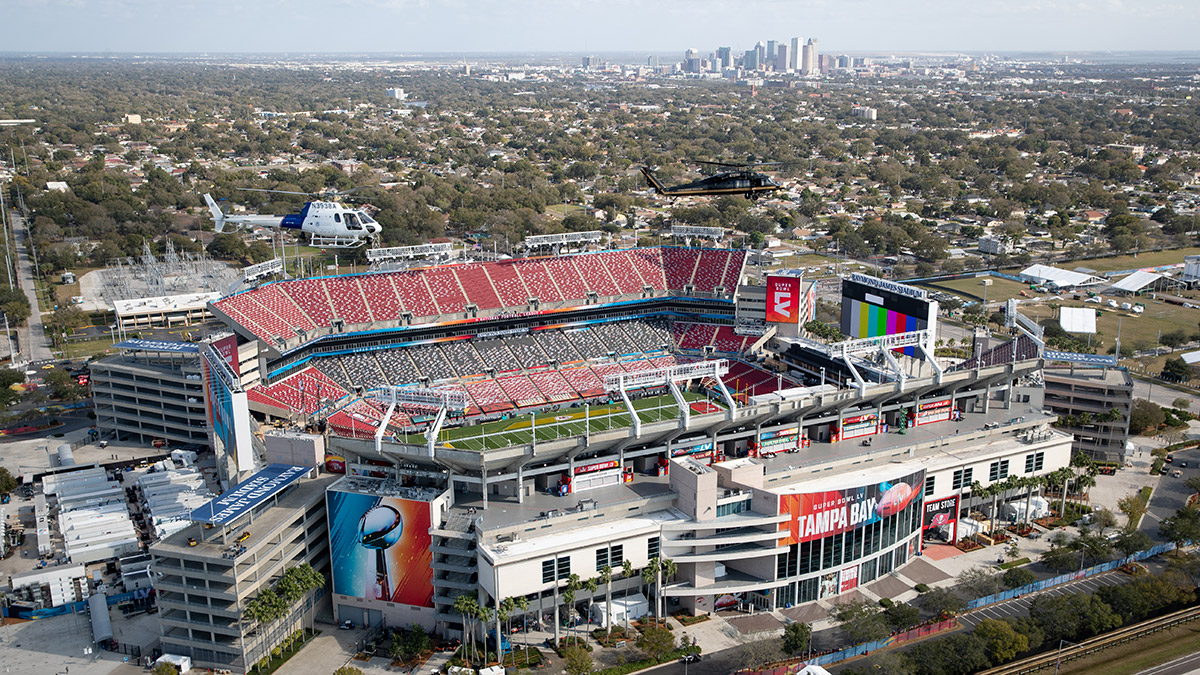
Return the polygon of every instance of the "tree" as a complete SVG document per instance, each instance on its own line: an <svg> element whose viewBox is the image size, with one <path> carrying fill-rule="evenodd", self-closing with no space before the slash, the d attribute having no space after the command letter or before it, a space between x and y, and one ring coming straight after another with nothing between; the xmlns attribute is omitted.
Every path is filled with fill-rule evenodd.
<svg viewBox="0 0 1200 675"><path fill-rule="evenodd" d="M1190 408L1191 400L1185 397L1180 397L1173 400L1172 407L1179 409L1186 410ZM1184 375L1190 376L1190 368L1189 372ZM1182 361L1182 357L1178 360Z"/></svg>
<svg viewBox="0 0 1200 675"><path fill-rule="evenodd" d="M650 591L659 573L661 564L659 558L655 557L649 561L647 567L643 569L641 573L642 579L647 588L647 595L652 597L653 607L653 615L656 620L659 618L659 604L657 595L653 595Z"/></svg>
<svg viewBox="0 0 1200 675"><path fill-rule="evenodd" d="M1165 422L1165 416L1161 408L1156 404L1145 399L1136 399L1133 404L1130 416L1130 432L1140 435L1155 431Z"/></svg>
<svg viewBox="0 0 1200 675"><path fill-rule="evenodd" d="M739 655L741 664L744 668L754 669L778 659L781 654L780 648L781 642L773 637L744 643L741 648Z"/></svg>
<svg viewBox="0 0 1200 675"><path fill-rule="evenodd" d="M151 675L178 675L178 667L166 661L156 664L151 672ZM335 673L335 675L345 675L341 674ZM361 675L361 671L357 672Z"/></svg>
<svg viewBox="0 0 1200 675"><path fill-rule="evenodd" d="M363 671L353 666L343 666L334 671L333 675L363 675ZM172 674L177 671L172 670ZM153 675L159 675L157 672Z"/></svg>
<svg viewBox="0 0 1200 675"><path fill-rule="evenodd" d="M1190 542L1200 541L1200 511L1195 508L1185 507L1178 510L1174 515L1162 520L1159 527L1160 534L1168 540L1180 545Z"/></svg>
<svg viewBox="0 0 1200 675"><path fill-rule="evenodd" d="M984 619L975 628L973 634L984 641L988 655L993 663L998 664L1013 660L1017 654L1027 650L1029 646L1028 638L1017 632L1008 622L992 619Z"/></svg>
<svg viewBox="0 0 1200 675"><path fill-rule="evenodd" d="M17 488L18 484L17 480L12 475L6 467L0 467L0 493L7 493L11 492Z"/></svg>
<svg viewBox="0 0 1200 675"><path fill-rule="evenodd" d="M1117 517L1108 509L1101 508L1093 511L1091 525L1099 530L1102 535L1106 529L1117 526Z"/></svg>
<svg viewBox="0 0 1200 675"><path fill-rule="evenodd" d="M572 645L568 647L564 650L564 663L566 671L571 675L584 675L591 672L594 666L592 656L584 647Z"/></svg>
<svg viewBox="0 0 1200 675"><path fill-rule="evenodd" d="M1117 627L1121 625L1121 618L1108 605L1095 595L1081 593L1056 596L1042 595L1037 597L1032 601L1029 611L1030 616L1044 630L1047 644L1056 644L1061 639L1076 641L1081 638L1086 638Z"/></svg>
<svg viewBox="0 0 1200 675"><path fill-rule="evenodd" d="M652 659L657 663L661 663L663 658L675 648L675 639L673 634L669 629L657 626L653 626L642 632L636 643L637 647L645 653L648 658Z"/></svg>
<svg viewBox="0 0 1200 675"><path fill-rule="evenodd" d="M847 637L855 644L873 641L887 636L889 632L888 625L882 614L881 608L877 604L864 601L852 601L836 605L833 610L833 617Z"/></svg>
<svg viewBox="0 0 1200 675"><path fill-rule="evenodd" d="M897 602L884 609L883 614L886 621L895 631L903 631L908 629L915 625L919 622L920 610L914 606L901 602Z"/></svg>
<svg viewBox="0 0 1200 675"><path fill-rule="evenodd" d="M923 673L953 675L973 673L986 669L991 665L988 655L985 641L972 633L968 634L959 633L941 639L927 640L917 643L909 652L909 661L919 665L918 672Z"/></svg>
<svg viewBox="0 0 1200 675"><path fill-rule="evenodd" d="M920 595L919 600L922 607L936 616L952 616L965 609L966 604L959 595L950 588L936 587Z"/></svg>
<svg viewBox="0 0 1200 675"><path fill-rule="evenodd" d="M1135 492L1119 499L1118 502L1118 509L1127 517L1126 526L1126 530L1132 530L1137 528L1140 521L1148 509L1147 505L1143 500L1140 494Z"/></svg>
<svg viewBox="0 0 1200 675"><path fill-rule="evenodd" d="M1014 567L1005 571L1002 576L1004 584L1008 589L1020 588L1036 581L1036 576L1029 570L1023 567Z"/></svg>
<svg viewBox="0 0 1200 675"><path fill-rule="evenodd" d="M1068 546L1052 545L1050 549L1042 553L1039 559L1041 563L1052 569L1059 571L1069 568L1073 568L1076 564L1078 560L1078 553Z"/></svg>
<svg viewBox="0 0 1200 675"><path fill-rule="evenodd" d="M807 650L811 640L812 631L810 626L806 623L797 621L787 624L784 629L782 648L784 652L790 656L794 656Z"/></svg>
<svg viewBox="0 0 1200 675"><path fill-rule="evenodd" d="M605 606L605 620L606 638L611 635L612 617L611 607L613 570L611 566L606 564L601 569L599 573L599 580L606 585Z"/></svg>
<svg viewBox="0 0 1200 675"><path fill-rule="evenodd" d="M999 592L1002 587L1000 577L989 568L983 567L973 567L965 570L956 577L956 586L964 591L971 597L982 597Z"/></svg>
<svg viewBox="0 0 1200 675"><path fill-rule="evenodd" d="M465 660L469 668L474 656L474 627L473 620L478 614L479 606L474 593L465 593L456 597L453 604L453 609L461 614L464 633Z"/></svg>
<svg viewBox="0 0 1200 675"><path fill-rule="evenodd" d="M1130 529L1128 528L1120 532L1113 546L1126 556L1131 555L1136 552L1148 549L1153 545L1153 541L1147 533L1139 529Z"/></svg>

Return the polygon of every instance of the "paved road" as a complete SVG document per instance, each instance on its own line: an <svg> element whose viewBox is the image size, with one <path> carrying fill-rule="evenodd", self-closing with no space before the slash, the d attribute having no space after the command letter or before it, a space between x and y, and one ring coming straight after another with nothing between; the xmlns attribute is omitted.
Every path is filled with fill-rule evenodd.
<svg viewBox="0 0 1200 675"><path fill-rule="evenodd" d="M1134 377L1134 398L1149 399L1161 406L1171 406L1177 398L1195 399L1193 395L1170 388L1158 383L1152 384ZM1196 412L1195 407L1192 412Z"/></svg>
<svg viewBox="0 0 1200 675"><path fill-rule="evenodd" d="M1157 544L1164 541L1158 532L1158 525L1163 519L1172 515L1185 504L1192 491L1186 487L1185 482L1189 477L1200 476L1200 449L1190 449L1172 453L1173 463L1166 465L1169 472L1179 470L1183 475L1177 478L1169 474L1162 478L1148 505L1148 511L1141 524L1141 529L1147 532ZM1181 467L1184 462L1187 467Z"/></svg>
<svg viewBox="0 0 1200 675"><path fill-rule="evenodd" d="M1136 675L1190 675L1196 673L1200 673L1200 653L1193 653L1161 665L1152 667L1145 670L1141 671Z"/></svg>
<svg viewBox="0 0 1200 675"><path fill-rule="evenodd" d="M21 357L25 360L41 361L53 358L41 319L41 314L35 290L31 253L25 243L29 235L26 221L19 215L10 210L15 238L15 245L18 261L17 266L18 280L30 303L31 314L26 327L21 332Z"/></svg>

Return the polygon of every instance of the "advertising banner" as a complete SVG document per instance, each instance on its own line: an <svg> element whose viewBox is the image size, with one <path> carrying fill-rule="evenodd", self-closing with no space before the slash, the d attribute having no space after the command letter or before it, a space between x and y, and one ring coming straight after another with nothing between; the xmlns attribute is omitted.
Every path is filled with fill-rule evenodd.
<svg viewBox="0 0 1200 675"><path fill-rule="evenodd" d="M615 460L611 460L574 467L574 472L576 475L617 468L620 464Z"/></svg>
<svg viewBox="0 0 1200 675"><path fill-rule="evenodd" d="M236 335L231 335L214 342L212 346L217 353L230 367L234 374L240 377L240 365L238 356L237 339Z"/></svg>
<svg viewBox="0 0 1200 675"><path fill-rule="evenodd" d="M840 571L840 587L839 592L844 593L857 587L858 583L858 576L859 568L857 564L853 566Z"/></svg>
<svg viewBox="0 0 1200 675"><path fill-rule="evenodd" d="M950 399L945 399L941 400L923 403L917 406L915 417L912 421L915 426L952 419L957 412L952 408Z"/></svg>
<svg viewBox="0 0 1200 675"><path fill-rule="evenodd" d="M945 526L949 526L949 542L956 539L956 530L959 507L959 495L927 501L924 505L923 512L922 541L933 539L943 540L943 536L934 532L942 532Z"/></svg>
<svg viewBox="0 0 1200 675"><path fill-rule="evenodd" d="M767 277L766 308L766 321L772 323L786 323L797 324L801 321L800 302L801 280L797 277L772 275Z"/></svg>
<svg viewBox="0 0 1200 675"><path fill-rule="evenodd" d="M780 495L780 512L791 517L780 525L787 530L787 544L791 545L845 532L873 523L900 512L920 497L920 491L924 481L924 468L895 480L844 489L810 493Z"/></svg>
<svg viewBox="0 0 1200 675"><path fill-rule="evenodd" d="M424 607L432 607L433 579L430 527L431 519L429 502L333 490L327 493L333 590L337 594Z"/></svg>

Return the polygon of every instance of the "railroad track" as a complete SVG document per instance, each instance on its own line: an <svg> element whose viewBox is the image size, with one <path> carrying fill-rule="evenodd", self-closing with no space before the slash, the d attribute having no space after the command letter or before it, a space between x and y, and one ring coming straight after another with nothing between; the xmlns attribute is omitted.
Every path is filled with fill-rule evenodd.
<svg viewBox="0 0 1200 675"><path fill-rule="evenodd" d="M1054 667L1058 660L1067 661L1083 657L1124 643L1158 631L1165 630L1200 618L1200 607L1194 607L1132 625L1098 636L1086 640L1078 644L1064 647L1060 653L1056 651L1027 658L981 672L980 675L1017 675L1036 672L1046 668Z"/></svg>

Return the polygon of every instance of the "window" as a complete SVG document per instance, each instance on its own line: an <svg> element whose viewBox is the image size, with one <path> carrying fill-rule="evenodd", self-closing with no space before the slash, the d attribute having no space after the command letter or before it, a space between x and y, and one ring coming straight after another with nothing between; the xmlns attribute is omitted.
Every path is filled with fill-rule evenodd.
<svg viewBox="0 0 1200 675"><path fill-rule="evenodd" d="M660 537L652 537L648 539L648 558L652 559L659 556L660 550Z"/></svg>
<svg viewBox="0 0 1200 675"><path fill-rule="evenodd" d="M570 557L560 557L558 560L558 580L566 580L570 575Z"/></svg>
<svg viewBox="0 0 1200 675"><path fill-rule="evenodd" d="M935 486L935 480L936 476L931 475L926 477L924 487L924 497L930 497L934 494Z"/></svg>
<svg viewBox="0 0 1200 675"><path fill-rule="evenodd" d="M552 559L542 561L542 583L549 583L554 581L554 571L555 561Z"/></svg>
<svg viewBox="0 0 1200 675"><path fill-rule="evenodd" d="M721 505L718 505L716 511L716 517L720 517L732 514L739 513L750 510L751 500L744 500Z"/></svg>
<svg viewBox="0 0 1200 675"><path fill-rule="evenodd" d="M609 565L609 550L607 547L604 547L596 549L596 571L601 571L605 566Z"/></svg>
<svg viewBox="0 0 1200 675"><path fill-rule="evenodd" d="M965 469L954 471L952 482L952 490L957 490L965 488L969 488L973 481L973 468L969 468Z"/></svg>
<svg viewBox="0 0 1200 675"><path fill-rule="evenodd" d="M1044 452L1039 451L1039 452L1028 454L1025 459L1025 473L1028 474L1043 470L1044 464Z"/></svg>
<svg viewBox="0 0 1200 675"><path fill-rule="evenodd" d="M622 563L624 558L623 553L623 544L612 545L610 549L610 559L614 567L620 566ZM655 538L656 552L657 555L657 538Z"/></svg>
<svg viewBox="0 0 1200 675"><path fill-rule="evenodd" d="M1009 474L1009 460L1000 460L990 464L989 469L989 480L993 482L1005 479Z"/></svg>

